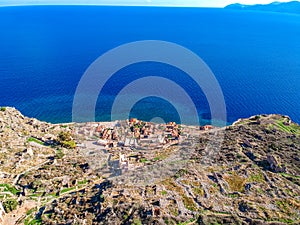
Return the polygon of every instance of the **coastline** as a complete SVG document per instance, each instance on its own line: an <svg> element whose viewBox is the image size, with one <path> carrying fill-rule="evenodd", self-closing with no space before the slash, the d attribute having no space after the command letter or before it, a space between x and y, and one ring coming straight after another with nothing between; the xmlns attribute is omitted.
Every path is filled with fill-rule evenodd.
<svg viewBox="0 0 300 225"><path fill-rule="evenodd" d="M160 220L164 220L180 222L204 220L211 224L222 221L225 217L232 224L245 220L245 216L254 223L263 223L267 221L294 221L298 225L300 200L296 196L300 196L300 155L300 126L292 122L289 117L278 115L262 115L240 120L234 125L218 129L201 130L197 127L186 127L175 123L155 125L135 119L103 124L97 122L65 125L48 123L24 116L14 108L8 107L4 111L0 108L0 179L0 195L3 202L5 224L14 224L18 220L28 223L38 221L45 223L55 222L65 224L71 218L81 224L86 220L97 224L96 214L107 224L116 224L128 219L132 224L135 220L145 224L152 224ZM220 147L216 146L220 139L210 142L217 132L225 136ZM137 215L124 218L135 204L139 204ZM111 213L105 213L109 208L121 215L114 218ZM271 211L265 208L266 202L273 207ZM67 145L71 141L76 142L77 146ZM278 202L284 202L284 207L278 207ZM247 207L247 211L241 211L241 207ZM96 198L99 205L94 205ZM97 211L100 205L103 210Z"/></svg>

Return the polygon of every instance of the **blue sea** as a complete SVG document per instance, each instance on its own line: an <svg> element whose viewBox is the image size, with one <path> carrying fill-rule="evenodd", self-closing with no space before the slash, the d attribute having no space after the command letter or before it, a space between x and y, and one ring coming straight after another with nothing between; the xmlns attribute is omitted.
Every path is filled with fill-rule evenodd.
<svg viewBox="0 0 300 225"><path fill-rule="evenodd" d="M148 40L161 40L178 44L191 50L204 60L213 72L223 91L227 112L227 123L231 123L238 119L254 115L275 113L287 115L300 124L300 15L262 12L235 11L226 9L188 8L74 6L25 6L23 7L0 7L0 106L14 106L27 116L54 123L72 121L72 105L75 92L82 75L95 60L106 52L120 45L135 41ZM153 75L171 79L186 91L196 105L202 124L209 123L211 118L210 108L204 93L189 79L185 73L177 68L157 62L142 62L123 68L114 74L99 95L96 110L96 121L106 121L111 119L111 107L120 90L131 82L146 75ZM150 96L136 103L130 112L131 116L146 120L160 117L167 121L172 120L179 121L180 119L173 105L161 98Z"/></svg>

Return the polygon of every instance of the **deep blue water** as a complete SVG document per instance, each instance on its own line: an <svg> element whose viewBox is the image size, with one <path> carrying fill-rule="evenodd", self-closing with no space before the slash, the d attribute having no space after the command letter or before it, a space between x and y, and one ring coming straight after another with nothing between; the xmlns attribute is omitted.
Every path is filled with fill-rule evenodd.
<svg viewBox="0 0 300 225"><path fill-rule="evenodd" d="M26 7L0 7L0 105L15 107L28 116L51 122L68 122L72 120L72 106L74 94L79 80L90 64L106 51L125 43L142 40L162 40L177 43L195 52L208 64L218 80L225 96L227 111L227 121L231 123L239 118L266 113L276 113L288 115L299 124L300 117L300 16L276 13L241 12L222 9L117 7L51 6L30 6ZM109 120L111 106L117 93L131 81L137 79L141 76L154 74L160 76L173 79L185 89L197 106L204 123L210 119L210 111L204 95L186 76L182 71L167 65L149 62L129 66L117 72L110 80L99 96L97 108L97 120ZM136 104L130 114L143 119L150 120L154 117L162 117L166 120L179 120L175 108L169 103L158 98L147 98Z"/></svg>

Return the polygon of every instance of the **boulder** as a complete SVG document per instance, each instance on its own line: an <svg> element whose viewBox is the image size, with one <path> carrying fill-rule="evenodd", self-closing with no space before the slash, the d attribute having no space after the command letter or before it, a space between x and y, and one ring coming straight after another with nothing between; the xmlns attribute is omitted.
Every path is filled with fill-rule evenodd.
<svg viewBox="0 0 300 225"><path fill-rule="evenodd" d="M267 160L270 166L270 168L273 172L278 173L286 172L286 170L285 166L282 165L280 159L277 157L272 155L268 155L267 158Z"/></svg>

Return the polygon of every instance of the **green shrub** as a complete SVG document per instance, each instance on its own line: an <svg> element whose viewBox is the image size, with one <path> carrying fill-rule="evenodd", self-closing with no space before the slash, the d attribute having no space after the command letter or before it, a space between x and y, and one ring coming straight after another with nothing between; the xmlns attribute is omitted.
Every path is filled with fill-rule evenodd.
<svg viewBox="0 0 300 225"><path fill-rule="evenodd" d="M4 210L8 213L16 209L18 204L16 200L14 199L8 199L4 201L3 204Z"/></svg>
<svg viewBox="0 0 300 225"><path fill-rule="evenodd" d="M263 182L265 181L264 176L263 174L259 172L260 173L255 173L251 174L248 180L250 182Z"/></svg>
<svg viewBox="0 0 300 225"><path fill-rule="evenodd" d="M61 149L57 149L56 153L56 157L59 159L62 159L64 156L64 154Z"/></svg>
<svg viewBox="0 0 300 225"><path fill-rule="evenodd" d="M0 110L1 111L3 112L6 111L6 107L1 107Z"/></svg>
<svg viewBox="0 0 300 225"><path fill-rule="evenodd" d="M60 132L58 136L57 140L60 144L61 146L69 149L73 149L76 148L76 144L72 137L71 133L69 132Z"/></svg>
<svg viewBox="0 0 300 225"><path fill-rule="evenodd" d="M201 188L195 187L194 189L193 187L193 192L198 195L202 197L206 196L205 195L205 193L203 189Z"/></svg>
<svg viewBox="0 0 300 225"><path fill-rule="evenodd" d="M61 142L61 146L65 148L71 149L75 149L76 148L76 144L75 141L71 140L73 141L65 141Z"/></svg>
<svg viewBox="0 0 300 225"><path fill-rule="evenodd" d="M142 222L138 219L134 219L132 224L135 225L142 225Z"/></svg>
<svg viewBox="0 0 300 225"><path fill-rule="evenodd" d="M140 160L141 163L145 163L150 161L149 160L144 158Z"/></svg>
<svg viewBox="0 0 300 225"><path fill-rule="evenodd" d="M7 192L5 191L12 193L13 195L17 195L20 191L18 190L14 187L8 184L0 184L0 187L4 187L4 191Z"/></svg>
<svg viewBox="0 0 300 225"><path fill-rule="evenodd" d="M163 190L161 193L161 195L166 195L167 193L167 191Z"/></svg>
<svg viewBox="0 0 300 225"><path fill-rule="evenodd" d="M41 141L33 137L29 137L27 141L30 142L34 142L41 145L45 145L44 142Z"/></svg>
<svg viewBox="0 0 300 225"><path fill-rule="evenodd" d="M60 132L58 135L58 141L61 141L59 142L64 141L69 141L73 140L72 137L71 133L69 132Z"/></svg>

